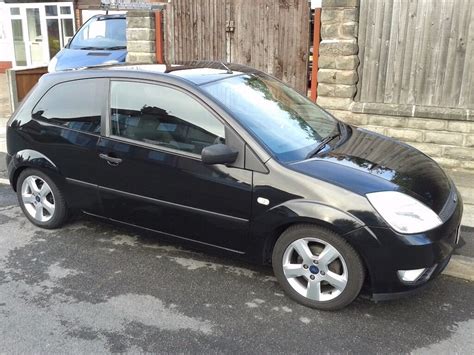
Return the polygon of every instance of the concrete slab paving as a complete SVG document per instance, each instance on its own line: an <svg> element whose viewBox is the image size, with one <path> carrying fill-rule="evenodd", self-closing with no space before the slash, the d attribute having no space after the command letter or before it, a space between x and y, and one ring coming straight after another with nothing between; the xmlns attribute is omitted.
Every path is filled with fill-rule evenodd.
<svg viewBox="0 0 474 355"><path fill-rule="evenodd" d="M448 266L444 272L444 274L455 277L467 280L468 281L474 281L474 258L470 257L454 255L448 265Z"/></svg>

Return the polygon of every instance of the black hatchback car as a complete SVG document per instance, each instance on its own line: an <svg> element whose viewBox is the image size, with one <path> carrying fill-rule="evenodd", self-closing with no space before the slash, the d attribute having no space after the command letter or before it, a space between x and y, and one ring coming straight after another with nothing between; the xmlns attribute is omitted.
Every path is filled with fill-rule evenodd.
<svg viewBox="0 0 474 355"><path fill-rule="evenodd" d="M190 63L179 65L118 66L45 75L8 122L7 135L9 179L27 218L36 226L55 229L65 223L70 210L79 210L91 215L157 232L258 263L271 263L281 286L291 298L307 306L328 310L338 309L349 304L362 292L377 300L399 296L425 285L445 268L457 242L462 212L462 201L453 183L433 160L406 144L341 122L275 78L247 67L220 63Z"/></svg>

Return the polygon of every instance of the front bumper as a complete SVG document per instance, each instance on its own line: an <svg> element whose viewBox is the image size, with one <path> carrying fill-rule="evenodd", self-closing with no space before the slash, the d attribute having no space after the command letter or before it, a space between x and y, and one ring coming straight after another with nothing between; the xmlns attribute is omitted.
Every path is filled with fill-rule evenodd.
<svg viewBox="0 0 474 355"><path fill-rule="evenodd" d="M361 228L346 235L347 239L360 253L367 268L368 278L363 292L375 300L382 300L396 298L407 295L427 284L443 271L447 265L454 250L456 243L463 210L461 197L459 196L456 207L451 215L437 228L427 232L413 235L407 235L399 234L391 229L378 227L367 228ZM426 268L425 272L414 282L410 283L403 282L398 275L397 270L412 270ZM366 242L370 239L370 243Z"/></svg>
<svg viewBox="0 0 474 355"><path fill-rule="evenodd" d="M384 293L372 293L371 298L375 301L384 301L402 298L408 297L418 292L423 289L428 285L430 281L436 278L447 266L451 258L451 254L449 257L440 264L436 264L431 267L427 269L427 273L428 277L421 277L419 281L411 285L409 289L402 291L398 292Z"/></svg>

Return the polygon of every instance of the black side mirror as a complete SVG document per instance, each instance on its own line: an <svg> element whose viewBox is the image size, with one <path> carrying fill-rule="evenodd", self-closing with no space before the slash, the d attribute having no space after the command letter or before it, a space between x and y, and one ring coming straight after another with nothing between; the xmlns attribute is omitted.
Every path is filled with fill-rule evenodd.
<svg viewBox="0 0 474 355"><path fill-rule="evenodd" d="M201 154L201 158L204 164L212 165L215 164L230 164L236 161L239 152L235 150L224 144L213 144L215 145L208 146L203 149Z"/></svg>

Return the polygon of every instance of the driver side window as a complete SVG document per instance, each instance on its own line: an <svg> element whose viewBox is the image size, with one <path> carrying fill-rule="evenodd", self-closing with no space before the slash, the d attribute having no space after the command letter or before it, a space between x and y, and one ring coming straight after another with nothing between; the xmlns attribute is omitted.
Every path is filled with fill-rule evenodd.
<svg viewBox="0 0 474 355"><path fill-rule="evenodd" d="M203 148L218 143L225 143L225 127L221 122L196 100L181 91L168 87L154 84L120 81L113 81L111 85L111 134L117 136L200 155Z"/></svg>

